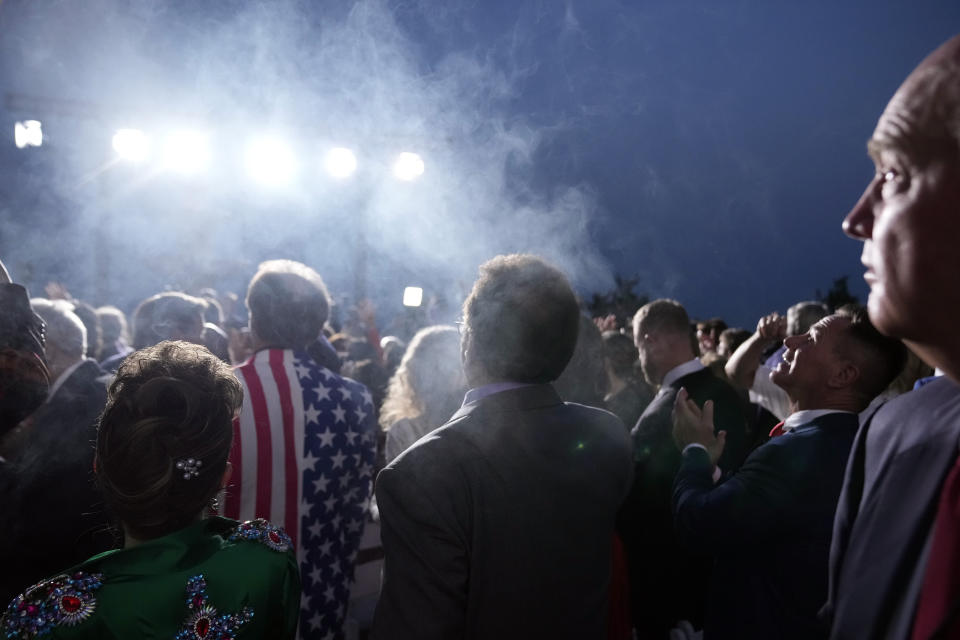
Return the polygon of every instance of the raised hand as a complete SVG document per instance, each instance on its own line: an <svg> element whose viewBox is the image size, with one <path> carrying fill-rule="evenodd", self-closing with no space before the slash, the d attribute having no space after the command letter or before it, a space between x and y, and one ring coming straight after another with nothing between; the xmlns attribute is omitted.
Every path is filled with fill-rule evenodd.
<svg viewBox="0 0 960 640"><path fill-rule="evenodd" d="M681 450L690 444L699 444L705 447L714 466L722 454L725 445L726 431L721 431L715 434L713 421L714 407L713 401L707 400L701 410L689 396L685 388L681 388L675 401L673 416L673 436L677 445Z"/></svg>

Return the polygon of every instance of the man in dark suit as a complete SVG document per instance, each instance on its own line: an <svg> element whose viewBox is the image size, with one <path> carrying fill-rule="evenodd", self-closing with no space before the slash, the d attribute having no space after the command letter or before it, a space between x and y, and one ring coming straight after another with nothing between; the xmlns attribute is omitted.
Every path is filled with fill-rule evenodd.
<svg viewBox="0 0 960 640"><path fill-rule="evenodd" d="M642 638L665 638L670 629L681 620L687 620L697 626L702 626L711 561L708 555L689 552L680 546L674 530L671 506L672 485L682 459L672 437L672 410L677 393L682 386L699 405L709 399L713 400L719 424L727 425L727 447L719 466L726 471L736 469L745 457L746 421L743 402L730 385L716 377L695 355L692 330L688 316L682 305L672 300L662 299L648 303L637 312L633 320L634 338L647 382L660 389L632 431L635 468L633 487L618 517L618 530L626 551L633 623Z"/></svg>
<svg viewBox="0 0 960 640"><path fill-rule="evenodd" d="M86 330L68 302L33 299L31 305L47 324L46 356L52 380L49 397L25 422L20 447L9 462L17 484L0 496L1 524L0 565L5 566L0 576L0 597L8 600L29 585L64 568L78 563L113 546L116 538L108 531L109 520L93 480L93 458L97 419L106 402L105 375L94 360L86 357Z"/></svg>
<svg viewBox="0 0 960 640"><path fill-rule="evenodd" d="M374 620L373 637L386 639L507 638L604 638L615 514L629 486L631 469L628 437L621 421L605 411L563 402L550 383L564 370L577 341L579 309L569 283L559 271L532 255L499 256L481 266L480 275L464 305L464 326L461 345L465 374L471 387L461 408L447 424L415 443L381 472L376 485L385 554L384 583Z"/></svg>
<svg viewBox="0 0 960 640"><path fill-rule="evenodd" d="M683 451L683 462L675 482L673 502L677 532L686 545L708 551L716 558L704 635L706 639L765 640L770 638L808 640L827 636L816 615L826 596L828 558L833 518L849 451L859 425L858 414L897 376L906 359L903 344L878 333L862 310L852 315L832 315L814 324L806 334L785 339L786 351L769 378L786 392L794 410L776 430L772 439L752 452L739 470L716 485L713 470L723 448L724 434L715 435L712 406L707 402L702 413L682 389L677 398L674 436Z"/></svg>
<svg viewBox="0 0 960 640"><path fill-rule="evenodd" d="M887 105L867 146L876 167L876 175L843 223L844 232L864 242L862 257L870 290L868 307L871 319L881 332L902 338L921 359L945 372L946 377L892 400L866 419L853 447L835 520L830 566L830 595L824 613L832 622L831 638L954 638L960 636L960 587L954 577L960 575L960 526L957 522L960 482L957 452L960 434L960 333L957 329L960 293L955 279L960 271L960 178L960 39L958 35L937 49L912 72Z"/></svg>

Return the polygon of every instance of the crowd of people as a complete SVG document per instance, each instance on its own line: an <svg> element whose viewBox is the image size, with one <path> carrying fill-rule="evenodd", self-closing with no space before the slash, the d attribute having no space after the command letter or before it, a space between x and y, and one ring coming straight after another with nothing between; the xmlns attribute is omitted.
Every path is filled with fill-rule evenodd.
<svg viewBox="0 0 960 640"><path fill-rule="evenodd" d="M244 299L208 290L153 294L128 315L115 307L92 308L56 285L32 300L0 263L0 595L0 632L7 638L450 638L767 639L960 638L960 345L952 313L960 262L950 230L960 231L960 35L938 48L906 79L883 113L868 146L877 174L843 224L845 233L862 241L869 303L832 309L810 300L758 319L755 331L733 328L717 317L694 322L676 299L655 299L636 310L629 322L586 317L564 273L535 255L498 256L481 265L457 325L424 326L412 336L380 336L369 304L359 304L342 325L331 316L331 296L317 271L291 259L266 261L253 273ZM357 562L370 555L383 558L375 612L366 620L353 609L352 589Z"/></svg>

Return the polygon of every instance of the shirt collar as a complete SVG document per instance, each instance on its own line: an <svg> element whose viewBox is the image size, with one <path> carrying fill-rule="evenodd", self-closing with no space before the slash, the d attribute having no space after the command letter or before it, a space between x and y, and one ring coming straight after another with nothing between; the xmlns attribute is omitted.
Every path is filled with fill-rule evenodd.
<svg viewBox="0 0 960 640"><path fill-rule="evenodd" d="M667 387L680 378L705 368L700 359L694 358L671 369L664 377L661 384L661 389Z"/></svg>
<svg viewBox="0 0 960 640"><path fill-rule="evenodd" d="M808 424L817 418L825 415L834 413L849 414L853 412L830 409L820 409L818 410L803 410L795 412L790 415L784 420L783 429L785 433L805 424Z"/></svg>
<svg viewBox="0 0 960 640"><path fill-rule="evenodd" d="M534 386L534 383L506 382L497 382L470 389L466 392L462 406L478 402L482 399L494 394L523 387Z"/></svg>

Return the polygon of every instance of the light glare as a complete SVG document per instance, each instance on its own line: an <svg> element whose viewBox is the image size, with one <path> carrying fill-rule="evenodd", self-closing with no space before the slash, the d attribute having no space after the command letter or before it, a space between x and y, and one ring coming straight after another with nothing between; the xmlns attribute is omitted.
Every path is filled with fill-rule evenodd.
<svg viewBox="0 0 960 640"><path fill-rule="evenodd" d="M396 178L403 181L411 181L416 179L424 173L425 166L422 158L418 154L409 152L402 152L397 158L393 167L393 171Z"/></svg>
<svg viewBox="0 0 960 640"><path fill-rule="evenodd" d="M206 134L194 131L181 131L170 134L166 139L164 149L164 164L165 168L182 173L196 173L202 171L208 167L210 160L209 140Z"/></svg>
<svg viewBox="0 0 960 640"><path fill-rule="evenodd" d="M288 183L295 175L297 168L295 156L290 146L280 139L269 137L263 137L253 140L248 146L246 156L246 164L249 174L257 181L266 185L275 186Z"/></svg>
<svg viewBox="0 0 960 640"><path fill-rule="evenodd" d="M15 123L15 143L18 149L22 149L28 146L41 147L43 140L42 126L40 121L36 120L28 120Z"/></svg>
<svg viewBox="0 0 960 640"><path fill-rule="evenodd" d="M327 172L332 176L339 179L343 179L348 177L354 173L357 167L357 160L355 154L349 149L342 147L337 147L330 150L326 155L324 165Z"/></svg>
<svg viewBox="0 0 960 640"><path fill-rule="evenodd" d="M146 159L149 154L150 145L149 140L143 131L135 129L120 129L114 135L112 141L113 148L121 159L133 162L141 162Z"/></svg>
<svg viewBox="0 0 960 640"><path fill-rule="evenodd" d="M423 289L419 287L413 287L412 286L404 288L403 301L403 305L407 307L421 307L423 295Z"/></svg>

